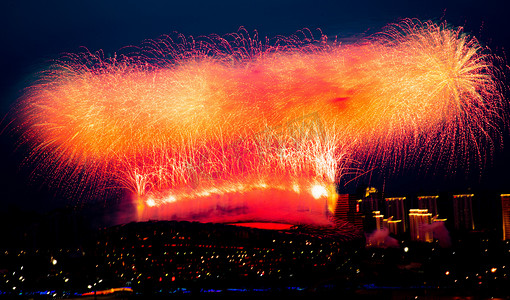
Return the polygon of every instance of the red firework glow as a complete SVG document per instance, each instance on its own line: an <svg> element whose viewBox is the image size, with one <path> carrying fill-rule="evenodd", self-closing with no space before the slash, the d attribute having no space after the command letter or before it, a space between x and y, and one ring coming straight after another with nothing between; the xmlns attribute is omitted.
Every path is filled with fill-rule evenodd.
<svg viewBox="0 0 510 300"><path fill-rule="evenodd" d="M28 88L18 111L23 142L31 146L31 160L37 162L36 169L48 175L60 189L77 190L95 185L98 189L117 188L130 190L137 205L138 220L161 219L216 221L230 222L252 220L319 224L327 223L336 201L335 183L357 162L369 166L375 162L395 167L403 162L429 164L433 159L451 164L467 153L475 152L480 161L492 147L492 137L498 136L497 120L501 119L502 99L491 56L475 39L464 34L461 28L452 29L443 24L407 20L389 27L379 34L352 44L331 43L325 36L313 40L310 35L283 37L264 42L248 36L245 31L223 37L213 36L197 40L179 35L177 41L167 37L145 43L126 54L106 58L100 53L68 54L43 73L40 80Z"/></svg>

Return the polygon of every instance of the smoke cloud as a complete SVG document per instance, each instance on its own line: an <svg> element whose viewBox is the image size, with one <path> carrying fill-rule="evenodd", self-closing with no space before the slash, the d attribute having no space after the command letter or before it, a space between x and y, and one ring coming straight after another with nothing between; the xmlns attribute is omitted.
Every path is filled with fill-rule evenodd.
<svg viewBox="0 0 510 300"><path fill-rule="evenodd" d="M385 229L376 230L368 236L367 237L367 246L370 247L393 248L398 248L399 244L398 240L394 238L389 235L389 231L386 227Z"/></svg>
<svg viewBox="0 0 510 300"><path fill-rule="evenodd" d="M451 246L451 239L449 233L449 232L445 226L444 222L440 221L424 226L426 226L426 230L428 230L432 231L434 239L437 239L441 248L447 248Z"/></svg>

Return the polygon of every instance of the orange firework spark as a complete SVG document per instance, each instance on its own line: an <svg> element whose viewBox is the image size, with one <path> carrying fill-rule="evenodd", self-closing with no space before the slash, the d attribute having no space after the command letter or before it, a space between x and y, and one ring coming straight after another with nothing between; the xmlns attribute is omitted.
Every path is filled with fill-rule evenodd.
<svg viewBox="0 0 510 300"><path fill-rule="evenodd" d="M194 213L218 206L219 202L239 201L244 208L248 202L258 205L265 199L285 198L285 207L305 206L326 215L334 209L335 193L331 186L352 166L351 162L382 163L397 166L404 161L422 159L425 164L434 157L453 163L459 152L468 153L473 149L483 158L484 144L499 133L496 125L502 114L502 98L491 56L475 39L463 33L461 28L453 29L443 24L406 20L357 43L345 45L328 41L322 34L319 40L306 36L279 37L274 41L261 42L242 31L224 37L212 36L199 40L178 36L178 42L169 37L147 42L126 54L104 59L101 53L69 54L43 73L42 80L28 89L19 112L24 140L32 147L32 157L52 179L63 178L61 184L69 183L72 188L93 183L102 187L128 188L136 195L140 217L187 218Z"/></svg>

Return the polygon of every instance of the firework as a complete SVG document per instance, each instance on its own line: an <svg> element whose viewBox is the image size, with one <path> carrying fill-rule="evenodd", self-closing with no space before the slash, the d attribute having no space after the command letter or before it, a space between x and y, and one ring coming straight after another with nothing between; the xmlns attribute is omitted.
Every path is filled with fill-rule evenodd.
<svg viewBox="0 0 510 300"><path fill-rule="evenodd" d="M408 162L426 164L434 160L453 164L462 155L475 152L482 160L486 143L498 136L497 122L502 116L502 98L491 56L475 39L463 33L461 28L450 28L444 24L406 20L356 43L346 44L330 41L322 33L317 39L308 31L301 31L302 36L280 37L262 42L242 31L222 37L215 35L198 39L180 35L152 40L106 59L100 51L66 55L41 74L41 80L29 87L18 110L22 140L32 148L30 160L60 188L75 190L88 187L129 189L137 203L140 218L190 219L197 214L221 215L220 211L237 211L251 207L266 207L265 212L257 211L258 218L274 218L268 211L315 211L324 216L334 211L335 195L334 184L357 163L366 166L376 163L396 167ZM255 219L251 210L246 214Z"/></svg>

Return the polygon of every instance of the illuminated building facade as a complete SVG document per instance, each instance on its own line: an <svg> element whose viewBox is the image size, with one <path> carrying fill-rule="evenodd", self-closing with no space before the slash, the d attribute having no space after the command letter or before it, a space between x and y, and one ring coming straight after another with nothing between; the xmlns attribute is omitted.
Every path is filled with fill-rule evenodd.
<svg viewBox="0 0 510 300"><path fill-rule="evenodd" d="M417 197L418 201L418 208L423 209L428 209L428 210L433 216L437 216L439 214L437 206L437 199L440 197L436 195L437 196L421 196Z"/></svg>
<svg viewBox="0 0 510 300"><path fill-rule="evenodd" d="M365 232L371 232L378 229L374 216L374 212L381 211L379 210L381 199L381 195L377 189L373 187L367 187L360 196L361 196L360 206L360 210L362 218L363 226Z"/></svg>
<svg viewBox="0 0 510 300"><path fill-rule="evenodd" d="M373 211L373 217L375 221L375 230L381 230L385 228L384 219L384 215L382 215L381 216L380 211Z"/></svg>
<svg viewBox="0 0 510 300"><path fill-rule="evenodd" d="M359 198L352 194L339 194L338 196L337 205L335 209L335 217L341 220L346 221L355 227L357 230L362 231L363 229L363 218L360 205L361 202Z"/></svg>
<svg viewBox="0 0 510 300"><path fill-rule="evenodd" d="M338 220L339 219L347 221L348 217L349 205L349 194L338 194L337 204L335 208L335 216Z"/></svg>
<svg viewBox="0 0 510 300"><path fill-rule="evenodd" d="M389 220L395 224L391 226L395 226L400 227L393 233L400 232L405 232L407 229L407 225L405 213L405 205L404 205L406 198L404 197L395 197L393 198L385 198L386 210L386 215Z"/></svg>
<svg viewBox="0 0 510 300"><path fill-rule="evenodd" d="M393 217L385 218L384 219L384 215L380 215L380 211L374 211L373 214L373 218L375 221L375 229L377 230L381 230L386 229L392 234L397 235L401 233L401 224L402 220L393 220Z"/></svg>
<svg viewBox="0 0 510 300"><path fill-rule="evenodd" d="M402 224L402 220L393 220L393 218L391 217L385 220L385 222L386 226L391 234L398 235L402 233L403 232L402 229L403 225Z"/></svg>
<svg viewBox="0 0 510 300"><path fill-rule="evenodd" d="M510 194L502 194L501 196L502 208L502 218L503 236L503 240L510 240Z"/></svg>
<svg viewBox="0 0 510 300"><path fill-rule="evenodd" d="M456 230L468 230L466 231L474 230L475 226L474 223L472 205L472 200L474 196L473 194L462 194L458 195L453 195L453 202L454 224Z"/></svg>
<svg viewBox="0 0 510 300"><path fill-rule="evenodd" d="M381 197L377 189L373 187L367 187L363 196L362 201L362 205L361 209L363 213L368 214L372 214L373 211L379 211L379 203L381 199Z"/></svg>
<svg viewBox="0 0 510 300"><path fill-rule="evenodd" d="M429 225L431 224L432 220L432 214L426 209L409 209L409 219L411 240L415 241L432 242L433 238L432 232Z"/></svg>

